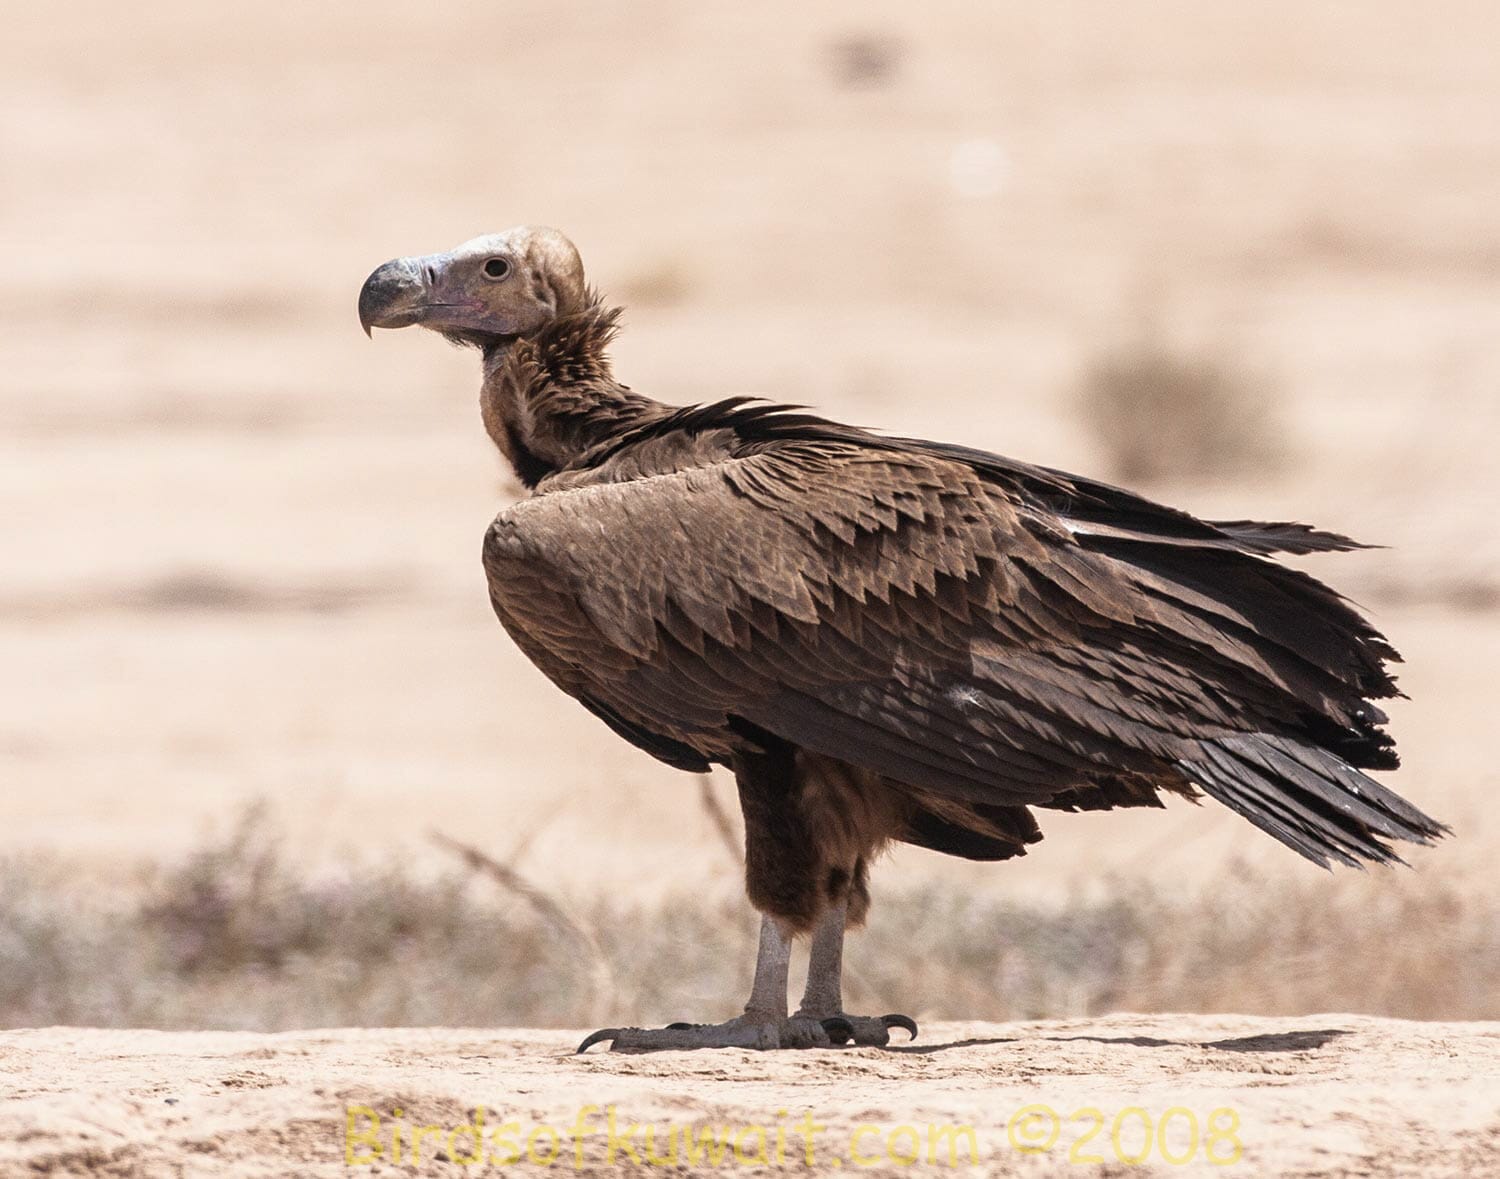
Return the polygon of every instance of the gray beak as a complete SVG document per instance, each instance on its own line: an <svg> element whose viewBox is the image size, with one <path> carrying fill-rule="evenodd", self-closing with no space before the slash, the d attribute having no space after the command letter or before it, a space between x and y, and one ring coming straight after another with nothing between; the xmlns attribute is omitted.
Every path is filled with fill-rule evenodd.
<svg viewBox="0 0 1500 1179"><path fill-rule="evenodd" d="M371 273L361 288L358 303L360 324L368 337L373 327L398 328L421 322L432 301L432 284L436 273L432 258L398 258L384 264Z"/></svg>

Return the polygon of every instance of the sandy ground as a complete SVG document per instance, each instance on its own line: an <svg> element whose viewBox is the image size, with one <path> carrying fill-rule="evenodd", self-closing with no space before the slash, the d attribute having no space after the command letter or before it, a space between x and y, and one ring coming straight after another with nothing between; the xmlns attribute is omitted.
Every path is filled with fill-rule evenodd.
<svg viewBox="0 0 1500 1179"><path fill-rule="evenodd" d="M722 1169L739 1170L760 1152L783 1170L826 1174L847 1164L874 1174L1212 1174L1338 1176L1480 1176L1500 1173L1500 1024L1406 1022L1344 1015L1252 1019L1233 1016L1119 1015L1101 1019L1013 1024L944 1023L929 1026L911 1047L763 1054L742 1051L572 1056L577 1032L456 1029L336 1029L274 1035L49 1029L0 1033L0 1079L16 1096L0 1107L0 1174L231 1176L477 1173L499 1168L513 1141L535 1153L509 1169L517 1174L581 1168L596 1175L661 1170L646 1158L646 1125L656 1158L689 1164L682 1133L728 1135ZM485 1110L480 1166L443 1162L449 1133L472 1122L476 1106ZM472 1133L452 1141L458 1159L473 1157ZM814 1166L807 1166L804 1118L811 1114ZM412 1166L412 1135L429 1124L443 1132L422 1137ZM616 1137L632 1146L609 1156L611 1110ZM580 1142L570 1132L588 1106L587 1133ZM550 1168L544 1165L556 1133L561 1154ZM712 1169L707 1145L692 1172ZM403 1165L390 1165L397 1136Z"/></svg>

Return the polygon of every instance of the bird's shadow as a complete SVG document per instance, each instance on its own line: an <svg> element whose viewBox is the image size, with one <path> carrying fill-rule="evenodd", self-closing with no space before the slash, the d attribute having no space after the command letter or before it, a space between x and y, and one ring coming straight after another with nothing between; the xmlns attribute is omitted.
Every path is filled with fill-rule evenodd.
<svg viewBox="0 0 1500 1179"><path fill-rule="evenodd" d="M1211 1041L1163 1039L1145 1036L1106 1036L1088 1035L1043 1037L1054 1042L1087 1041L1147 1048L1177 1047L1182 1048L1205 1048L1222 1051L1254 1053L1270 1053L1308 1051L1321 1048L1336 1038L1350 1034L1349 1029L1320 1029L1273 1033L1266 1033ZM945 1043L922 1045L893 1045L885 1047L887 1052L917 1055L931 1054L954 1049L1020 1043L1020 1037L997 1037L993 1038L969 1038Z"/></svg>
<svg viewBox="0 0 1500 1179"><path fill-rule="evenodd" d="M1290 1052L1315 1050L1323 1047L1337 1038L1351 1034L1351 1030L1334 1028L1280 1033L1270 1033L1203 1042L1199 1046L1224 1051L1247 1052Z"/></svg>
<svg viewBox="0 0 1500 1179"><path fill-rule="evenodd" d="M925 1055L953 1049L1009 1044L1020 1042L1018 1037L995 1037L993 1038L971 1038L936 1044L908 1044L888 1045L882 1050L892 1053L916 1055Z"/></svg>

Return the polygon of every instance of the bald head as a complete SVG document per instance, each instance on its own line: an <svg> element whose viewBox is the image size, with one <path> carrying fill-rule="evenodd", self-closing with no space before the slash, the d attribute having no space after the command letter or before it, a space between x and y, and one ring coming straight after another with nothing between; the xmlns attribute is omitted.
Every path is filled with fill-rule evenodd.
<svg viewBox="0 0 1500 1179"><path fill-rule="evenodd" d="M558 318L583 310L588 303L582 262L575 247L562 233L547 227L523 226L500 233L477 237L446 253L393 259L375 270L366 280L359 297L360 322L368 334L372 327L396 328L416 324L470 343L532 334Z"/></svg>

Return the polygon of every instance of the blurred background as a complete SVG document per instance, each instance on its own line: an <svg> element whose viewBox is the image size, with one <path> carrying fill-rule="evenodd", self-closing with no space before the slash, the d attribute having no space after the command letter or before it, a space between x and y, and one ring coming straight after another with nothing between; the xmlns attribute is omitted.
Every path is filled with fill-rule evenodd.
<svg viewBox="0 0 1500 1179"><path fill-rule="evenodd" d="M492 619L477 555L483 528L515 490L478 424L476 359L420 333L361 335L354 297L375 264L525 222L554 223L578 243L594 282L628 311L614 356L625 382L673 403L755 392L878 428L957 441L1120 481L1204 515L1308 520L1391 548L1306 563L1367 608L1408 658L1393 722L1407 760L1396 786L1456 831L1406 871L1321 874L1219 807L1045 818L1048 839L1023 860L988 868L903 849L879 867L872 927L853 950L851 1004L950 1016L1062 1015L1127 1006L1285 1012L1334 1008L1444 1017L1500 1016L1493 733L1500 651L1500 462L1500 22L1491 3L1093 2L714 6L659 0L627 5L193 4L5 3L0 58L0 403L5 451L0 478L0 1021L271 1027L327 1023L567 1023L721 1017L748 977L755 925L740 897L732 784L674 773L623 744L535 673Z"/></svg>

